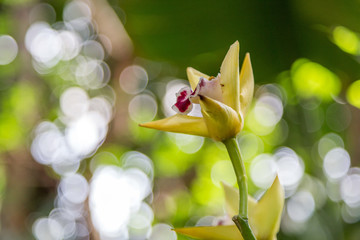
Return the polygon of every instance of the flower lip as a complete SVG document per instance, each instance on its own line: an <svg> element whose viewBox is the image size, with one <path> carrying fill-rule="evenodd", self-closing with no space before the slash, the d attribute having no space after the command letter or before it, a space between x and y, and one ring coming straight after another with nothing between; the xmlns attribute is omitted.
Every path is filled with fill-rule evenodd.
<svg viewBox="0 0 360 240"><path fill-rule="evenodd" d="M177 100L176 102L172 107L172 109L181 114L185 114L189 113L192 109L192 104L190 100L190 97L193 93L190 89L189 87L182 87L178 93L176 93Z"/></svg>
<svg viewBox="0 0 360 240"><path fill-rule="evenodd" d="M216 77L210 77L207 79L203 77L199 77L199 80L197 85L193 91L188 87L184 87L179 90L176 94L176 103L172 107L173 110L180 114L185 114L189 113L192 109L192 104L194 103L199 104L200 96L205 96L221 101L222 97L220 81L220 74Z"/></svg>
<svg viewBox="0 0 360 240"><path fill-rule="evenodd" d="M194 103L199 103L199 99L198 96L204 96L209 97L215 100L222 102L222 93L220 81L220 75L219 73L217 77L209 77L208 79L203 77L200 77L197 85L194 91L194 95L191 96L191 101Z"/></svg>

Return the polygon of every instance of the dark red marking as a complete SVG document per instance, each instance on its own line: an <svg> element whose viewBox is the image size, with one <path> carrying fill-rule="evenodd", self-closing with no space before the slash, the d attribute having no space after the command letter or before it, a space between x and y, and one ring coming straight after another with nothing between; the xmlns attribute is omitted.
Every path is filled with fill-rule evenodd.
<svg viewBox="0 0 360 240"><path fill-rule="evenodd" d="M191 104L191 101L189 99L188 94L186 90L184 90L180 92L177 98L177 102L174 104L177 109L182 113L186 112Z"/></svg>

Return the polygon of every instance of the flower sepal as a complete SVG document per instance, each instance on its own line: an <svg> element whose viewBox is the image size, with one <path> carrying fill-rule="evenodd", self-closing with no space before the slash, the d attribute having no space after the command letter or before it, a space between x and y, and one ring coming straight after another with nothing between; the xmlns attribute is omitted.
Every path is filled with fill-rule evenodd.
<svg viewBox="0 0 360 240"><path fill-rule="evenodd" d="M279 231L282 212L284 204L284 191L277 176L272 185L258 202L250 196L248 198L249 223L253 232L258 240L276 240L276 235ZM243 239L237 227L233 224L231 225L208 226L202 227L194 227L173 229L178 233L197 239L206 240L241 240ZM238 189L223 183L227 214L231 217L238 214L239 202L239 198Z"/></svg>

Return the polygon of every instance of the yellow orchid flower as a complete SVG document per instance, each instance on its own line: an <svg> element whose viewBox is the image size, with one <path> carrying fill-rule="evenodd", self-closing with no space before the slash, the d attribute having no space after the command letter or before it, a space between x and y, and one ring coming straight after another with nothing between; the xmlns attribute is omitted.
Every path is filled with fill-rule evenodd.
<svg viewBox="0 0 360 240"><path fill-rule="evenodd" d="M252 230L255 235L257 240L276 240L276 235L279 230L281 217L284 204L284 191L279 181L278 177L276 177L272 185L259 201L254 200L253 198L249 196L248 200L249 222ZM181 228L175 229L176 232L196 239L209 240L242 240L243 238L236 225L221 225L219 226L211 226L197 227ZM238 190L223 183L226 201L226 209L230 217L238 213L238 205L239 199Z"/></svg>
<svg viewBox="0 0 360 240"><path fill-rule="evenodd" d="M253 73L249 53L246 54L240 73L239 72L239 44L238 41L231 45L221 65L220 72L217 77L211 77L192 68L187 68L187 74L191 87L182 88L177 94L177 101L172 108L178 113L173 116L156 121L142 124L140 126L171 132L182 133L207 137L212 137L214 140L221 141L234 137L242 130L245 114L252 100L254 85ZM200 104L201 108L202 117L189 116L185 114L190 112L194 103Z"/></svg>

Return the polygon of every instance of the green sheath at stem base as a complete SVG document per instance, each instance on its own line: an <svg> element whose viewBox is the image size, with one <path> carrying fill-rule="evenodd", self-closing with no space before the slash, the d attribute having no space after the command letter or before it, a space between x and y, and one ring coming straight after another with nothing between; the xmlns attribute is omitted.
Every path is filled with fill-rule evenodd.
<svg viewBox="0 0 360 240"><path fill-rule="evenodd" d="M240 231L244 239L245 240L256 240L256 239L251 229L249 224L248 219L241 218L239 215L237 215L232 218L232 219L235 224Z"/></svg>
<svg viewBox="0 0 360 240"><path fill-rule="evenodd" d="M256 240L256 239L252 231L248 222L248 211L247 207L248 203L248 198L247 179L244 164L242 160L239 147L236 138L232 138L222 141L225 145L229 154L236 176L239 189L239 215L234 216L233 219L234 222L240 231L244 239L245 240Z"/></svg>

